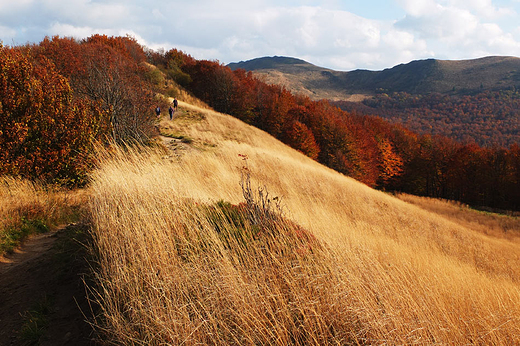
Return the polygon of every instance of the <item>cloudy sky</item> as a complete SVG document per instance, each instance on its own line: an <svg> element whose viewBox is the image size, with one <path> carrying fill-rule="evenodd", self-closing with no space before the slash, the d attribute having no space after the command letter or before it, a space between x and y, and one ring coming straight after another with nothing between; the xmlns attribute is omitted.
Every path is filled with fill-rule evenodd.
<svg viewBox="0 0 520 346"><path fill-rule="evenodd" d="M494 55L520 56L520 0L274 0L38 0L0 0L0 39L6 46L40 42L46 36L62 36L84 38L96 33L118 36L130 35L147 47L155 50L177 48L199 59L217 60L226 63L273 55L297 57L317 65L338 70L368 69L379 70L417 59L431 58L446 59L466 59Z"/></svg>

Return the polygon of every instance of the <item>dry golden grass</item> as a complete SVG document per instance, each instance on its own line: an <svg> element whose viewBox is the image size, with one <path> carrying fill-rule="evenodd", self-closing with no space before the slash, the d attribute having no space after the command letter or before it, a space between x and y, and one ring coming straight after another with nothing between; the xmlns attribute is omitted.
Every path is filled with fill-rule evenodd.
<svg viewBox="0 0 520 346"><path fill-rule="evenodd" d="M182 103L175 121L161 120L161 131L189 137L191 145L172 143L172 137L161 140L174 149L140 150L118 150L101 155L102 165L93 178L90 206L99 261L97 294L103 311L103 327L113 342L128 344L240 345L407 344L431 345L464 344L508 345L520 344L520 244L517 230L506 237L480 231L369 188L318 164L262 132L230 117ZM281 198L288 218L311 232L320 244L307 251L295 250L292 224L281 222L266 232L273 237L244 241L224 239L222 234L237 232L233 225L225 222L218 229L206 210L220 200L237 204L244 201L240 183L245 162L240 155L246 155L253 186L265 187L271 199Z"/></svg>
<svg viewBox="0 0 520 346"><path fill-rule="evenodd" d="M506 238L514 241L520 237L520 218L517 216L500 214L480 211L473 209L466 205L456 201L452 201L416 196L400 193L395 196L402 200L415 205L444 217L465 227L487 235L491 235L498 238Z"/></svg>
<svg viewBox="0 0 520 346"><path fill-rule="evenodd" d="M22 242L29 235L36 232L43 232L51 230L62 223L66 223L78 218L78 210L86 200L84 191L61 191L22 179L9 177L0 177L0 256L4 253L12 250Z"/></svg>

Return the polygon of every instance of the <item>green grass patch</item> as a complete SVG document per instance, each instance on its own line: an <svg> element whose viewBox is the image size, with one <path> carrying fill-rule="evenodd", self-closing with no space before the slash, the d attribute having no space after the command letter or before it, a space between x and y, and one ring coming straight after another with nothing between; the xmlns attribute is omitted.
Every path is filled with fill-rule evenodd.
<svg viewBox="0 0 520 346"><path fill-rule="evenodd" d="M48 316L50 313L52 304L47 296L43 296L32 308L23 314L24 322L20 332L20 337L26 344L31 345L39 344L42 340L46 332L48 325Z"/></svg>
<svg viewBox="0 0 520 346"><path fill-rule="evenodd" d="M18 207L12 210L0 220L0 255L7 253L12 253L15 248L21 245L22 242L31 235L46 233L54 229L59 225L77 222L81 217L81 207L78 205L69 205L66 200L64 203L52 203L48 206L35 205Z"/></svg>
<svg viewBox="0 0 520 346"><path fill-rule="evenodd" d="M313 235L303 228L287 219L269 206L252 201L236 205L220 200L214 204L201 207L213 227L226 248L230 251L257 248L268 248L275 253L290 257L289 253L308 253L321 247Z"/></svg>
<svg viewBox="0 0 520 346"><path fill-rule="evenodd" d="M49 231L49 227L44 219L27 219L23 216L20 221L17 225L13 225L4 230L4 232L0 233L0 253L10 253L27 237L32 234L38 234L45 233Z"/></svg>

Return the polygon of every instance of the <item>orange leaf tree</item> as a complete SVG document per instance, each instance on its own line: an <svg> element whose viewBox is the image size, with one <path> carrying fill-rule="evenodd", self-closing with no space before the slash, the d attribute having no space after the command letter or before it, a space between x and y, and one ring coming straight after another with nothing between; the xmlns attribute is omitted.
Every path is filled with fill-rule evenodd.
<svg viewBox="0 0 520 346"><path fill-rule="evenodd" d="M316 160L320 151L319 147L313 135L311 130L304 124L299 121L295 120L291 124L288 128L285 134L284 142L293 148L301 152L312 159Z"/></svg>
<svg viewBox="0 0 520 346"><path fill-rule="evenodd" d="M102 108L107 116L111 127L113 139L117 141L133 141L146 142L154 133L153 96L150 86L145 83L144 70L140 64L146 59L144 50L135 40L128 37L110 37L103 35L94 35L80 42L67 38L53 37L51 41L47 38L34 48L38 55L42 55L51 60L56 66L59 72L69 79L72 88L76 97L87 100L97 102Z"/></svg>
<svg viewBox="0 0 520 346"><path fill-rule="evenodd" d="M92 151L92 139L102 135L105 129L102 113L94 103L88 103L73 99L71 89L66 78L58 74L53 64L41 56L37 59L32 58L29 49L0 47L0 174L20 175L29 178L36 178L49 182L58 182L77 185L84 183Z"/></svg>

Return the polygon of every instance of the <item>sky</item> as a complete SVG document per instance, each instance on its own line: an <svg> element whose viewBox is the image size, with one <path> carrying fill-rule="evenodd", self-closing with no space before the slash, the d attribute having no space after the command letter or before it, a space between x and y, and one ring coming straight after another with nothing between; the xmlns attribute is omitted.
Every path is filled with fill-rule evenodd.
<svg viewBox="0 0 520 346"><path fill-rule="evenodd" d="M520 56L520 0L304 0L300 1L288 0L36 0L0 0L0 41L10 46L34 43L55 35L80 39L96 34L133 37L141 44L153 50L177 48L198 59L217 60L224 64L268 56L288 56L302 59L319 66L344 71L358 69L381 70L414 60L430 58L451 60L470 59L493 55Z"/></svg>

